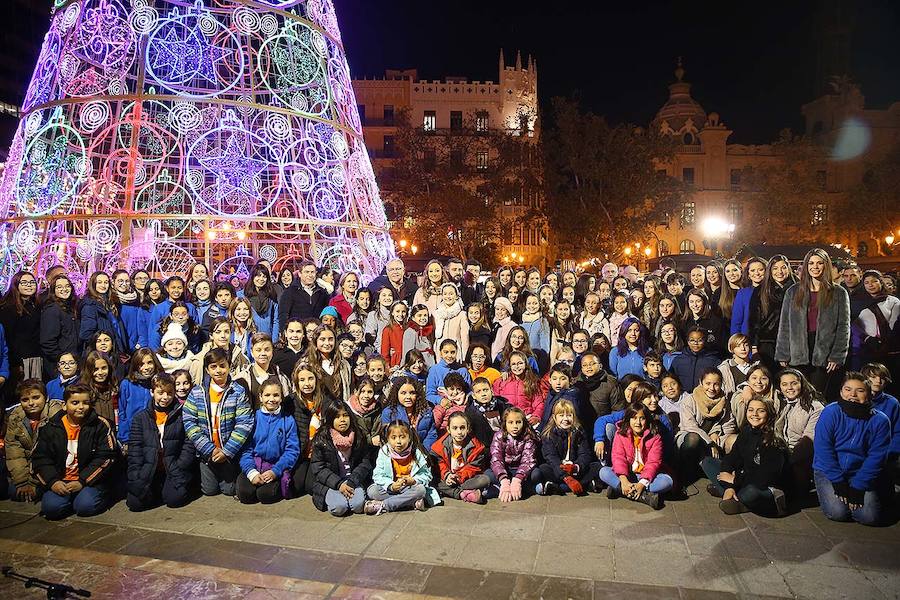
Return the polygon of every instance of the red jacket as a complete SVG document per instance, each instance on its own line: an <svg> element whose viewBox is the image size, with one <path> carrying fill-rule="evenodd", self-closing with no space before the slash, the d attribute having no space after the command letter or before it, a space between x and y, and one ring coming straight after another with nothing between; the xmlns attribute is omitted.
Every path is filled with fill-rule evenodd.
<svg viewBox="0 0 900 600"><path fill-rule="evenodd" d="M353 313L353 308L341 293L339 293L330 299L329 305L335 307L341 317L343 323L346 324L349 317Z"/></svg>
<svg viewBox="0 0 900 600"><path fill-rule="evenodd" d="M458 482L461 483L484 472L489 462L485 446L472 434L463 447L459 467L455 472L458 477ZM448 431L431 446L432 453L436 455L439 461L440 479L444 480L451 470L452 445L453 441Z"/></svg>
<svg viewBox="0 0 900 600"><path fill-rule="evenodd" d="M659 434L651 435L649 429L644 431L641 442L641 455L644 463L644 467L638 477L651 483L658 473L663 472L663 441ZM624 437L617 429L613 442L611 455L613 469L616 475L628 475L632 473L632 466L635 456L635 450L632 433Z"/></svg>
<svg viewBox="0 0 900 600"><path fill-rule="evenodd" d="M395 323L392 323L385 327L382 334L381 347L381 356L385 358L388 362L390 367L396 367L402 365L403 358L402 354L404 327Z"/></svg>

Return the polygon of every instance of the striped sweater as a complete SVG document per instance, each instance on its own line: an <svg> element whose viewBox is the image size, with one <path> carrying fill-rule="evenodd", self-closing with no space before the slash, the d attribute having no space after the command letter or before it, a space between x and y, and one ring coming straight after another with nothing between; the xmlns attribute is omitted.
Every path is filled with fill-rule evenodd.
<svg viewBox="0 0 900 600"><path fill-rule="evenodd" d="M216 447L213 441L212 426L218 416L218 439L222 441L222 450L229 459L236 459L250 436L254 426L254 413L249 399L244 387L229 378L217 408L217 415L212 415L209 399L210 379L204 376L202 385L195 386L189 394L183 408L183 418L186 435L194 445L201 459L208 460Z"/></svg>

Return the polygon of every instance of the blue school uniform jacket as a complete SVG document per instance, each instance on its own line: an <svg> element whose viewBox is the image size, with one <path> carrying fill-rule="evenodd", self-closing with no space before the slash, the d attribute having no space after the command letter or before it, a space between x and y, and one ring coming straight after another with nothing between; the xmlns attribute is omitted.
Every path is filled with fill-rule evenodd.
<svg viewBox="0 0 900 600"><path fill-rule="evenodd" d="M873 408L865 418L852 418L843 411L839 402L834 402L823 409L815 428L813 469L822 473L834 484L848 483L852 488L862 491L874 490L876 482L883 474L891 443L890 420L881 412Z"/></svg>
<svg viewBox="0 0 900 600"><path fill-rule="evenodd" d="M886 415L891 423L891 445L890 454L894 456L900 454L900 401L895 397L884 392L881 392L872 399L872 407Z"/></svg>
<svg viewBox="0 0 900 600"><path fill-rule="evenodd" d="M540 423L537 431L542 432L551 418L553 408L560 400L569 400L575 406L576 414L583 424L593 418L590 414L592 411L588 409L589 403L588 399L582 395L579 389L575 387L571 387L556 393L549 389L546 397Z"/></svg>
<svg viewBox="0 0 900 600"><path fill-rule="evenodd" d="M121 444L127 444L129 439L131 422L136 414L149 406L151 399L150 380L143 381L136 383L126 378L120 382L117 413L118 418L117 431L117 438Z"/></svg>
<svg viewBox="0 0 900 600"><path fill-rule="evenodd" d="M244 474L248 475L251 471L256 470L255 457L259 457L264 461L273 465L272 470L279 478L285 470L291 470L297 463L300 452L296 421L292 415L286 415L281 411L277 414L270 413L261 407L255 412L255 423L252 436L245 445L240 457L240 467Z"/></svg>
<svg viewBox="0 0 900 600"><path fill-rule="evenodd" d="M65 389L71 384L79 380L78 374L66 380L62 380L61 376L57 376L46 384L47 401L54 400L62 401Z"/></svg>
<svg viewBox="0 0 900 600"><path fill-rule="evenodd" d="M643 364L643 356L636 350L631 350L624 356L620 356L618 348L614 348L609 352L610 370L620 381L626 374L632 374L644 377Z"/></svg>
<svg viewBox="0 0 900 600"><path fill-rule="evenodd" d="M112 333L116 351L127 353L129 349L124 327L121 318L113 312L103 307L97 300L88 297L82 300L80 311L79 341L82 347L86 346L97 331L107 331Z"/></svg>
<svg viewBox="0 0 900 600"><path fill-rule="evenodd" d="M148 329L149 311L138 304L126 304L121 306L120 311L120 316L124 329L124 337L129 347L124 352L129 353L139 348L148 347L147 331Z"/></svg>
<svg viewBox="0 0 900 600"><path fill-rule="evenodd" d="M147 322L147 346L156 352L161 346L161 342L162 334L159 329L163 320L170 314L171 305L175 303L171 299L167 299L152 307ZM200 322L197 317L196 307L191 303L186 303L190 315L196 324Z"/></svg>
<svg viewBox="0 0 900 600"><path fill-rule="evenodd" d="M434 422L432 410L429 408L420 416L416 425L416 433L422 445L427 451L436 440L438 436ZM388 406L383 409L381 416L381 420L385 425L395 420L399 420L408 423L410 422L406 410L399 407L395 410Z"/></svg>
<svg viewBox="0 0 900 600"><path fill-rule="evenodd" d="M445 377L451 372L456 372L460 374L467 383L471 386L471 376L467 368L458 362L448 366L444 360L440 360L434 366L429 369L426 384L426 397L432 405L436 405L441 401L441 397L437 390L443 386Z"/></svg>
<svg viewBox="0 0 900 600"><path fill-rule="evenodd" d="M749 335L750 310L750 301L753 293L754 287L750 286L739 289L736 295L733 304L730 331L731 336L737 333Z"/></svg>

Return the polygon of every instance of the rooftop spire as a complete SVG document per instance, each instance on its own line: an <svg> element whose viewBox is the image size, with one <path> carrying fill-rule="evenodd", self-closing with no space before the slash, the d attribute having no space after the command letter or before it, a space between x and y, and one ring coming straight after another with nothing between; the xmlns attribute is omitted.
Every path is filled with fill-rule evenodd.
<svg viewBox="0 0 900 600"><path fill-rule="evenodd" d="M499 67L501 74L505 69L505 60L504 51L501 47L499 55Z"/></svg>
<svg viewBox="0 0 900 600"><path fill-rule="evenodd" d="M516 64L516 70L521 72L522 68L522 62L521 51L519 50L517 51Z"/></svg>
<svg viewBox="0 0 900 600"><path fill-rule="evenodd" d="M682 56L677 56L677 63L675 71L675 74L677 81L681 82L683 79L685 73L685 69L683 67L683 63Z"/></svg>

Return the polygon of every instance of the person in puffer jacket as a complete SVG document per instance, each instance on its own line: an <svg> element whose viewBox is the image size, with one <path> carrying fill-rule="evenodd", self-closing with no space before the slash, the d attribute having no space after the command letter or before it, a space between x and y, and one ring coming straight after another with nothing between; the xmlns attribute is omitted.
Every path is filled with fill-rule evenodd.
<svg viewBox="0 0 900 600"><path fill-rule="evenodd" d="M254 425L254 413L244 388L229 377L229 356L223 348L214 348L206 354L203 361L205 374L202 383L192 389L184 406L184 423L186 435L194 445L200 460L201 492L205 495L216 495L220 493L233 496L235 492L235 483L240 470L237 462L241 452L251 435Z"/></svg>
<svg viewBox="0 0 900 600"><path fill-rule="evenodd" d="M62 402L55 400L49 400L40 379L26 379L17 386L16 394L19 404L9 413L5 438L5 448L6 468L10 477L7 495L11 500L30 502L41 496L43 492L32 471L31 458L39 428L63 408Z"/></svg>
<svg viewBox="0 0 900 600"><path fill-rule="evenodd" d="M687 344L683 352L674 359L670 370L676 374L685 390L693 390L700 382L700 374L710 368L717 368L721 362L715 353L706 349L706 340L704 330L698 327L692 327L689 331L687 337Z"/></svg>
<svg viewBox="0 0 900 600"><path fill-rule="evenodd" d="M492 485L487 491L486 498L500 497L501 502L510 502L522 499L527 493L527 488L523 488L523 482L528 481L536 463L536 452L539 442L535 433L528 424L526 414L519 407L509 407L502 413L502 429L496 432L490 447L491 468L487 473Z"/></svg>
<svg viewBox="0 0 900 600"><path fill-rule="evenodd" d="M838 521L853 521L867 525L878 525L889 509L892 492L890 478L885 467L891 444L890 422L887 416L872 407L870 384L863 374L851 371L846 374L840 392L840 400L824 407L815 429L813 469L816 489L823 512L828 519Z"/></svg>
<svg viewBox="0 0 900 600"><path fill-rule="evenodd" d="M626 410L621 421L616 424L616 432L611 453L613 466L604 466L599 473L600 479L609 486L607 495L609 499L624 497L630 500L646 504L655 510L661 508L660 496L672 488L674 480L664 471L663 458L663 442L658 421L653 413L642 404L632 403Z"/></svg>
<svg viewBox="0 0 900 600"><path fill-rule="evenodd" d="M259 407L255 415L255 423L252 437L245 446L239 461L242 473L238 476L236 490L238 499L245 504L261 503L270 504L291 495L291 473L299 458L300 450L296 419L282 410L283 393L281 380L273 376L259 387Z"/></svg>
<svg viewBox="0 0 900 600"><path fill-rule="evenodd" d="M439 479L436 486L440 495L474 503L484 503L482 491L490 485L490 480L484 472L488 465L488 458L486 448L473 434L470 420L466 412L456 412L448 419L448 431L432 445L431 451L437 458L439 470Z"/></svg>
<svg viewBox="0 0 900 600"><path fill-rule="evenodd" d="M560 492L570 491L577 495L586 494L585 487L596 489L595 474L600 468L592 463L588 437L578 421L574 405L570 402L564 400L557 403L553 411L551 421L543 432L541 441L542 463L532 471L531 479L535 486L535 492L540 495L550 495Z"/></svg>
<svg viewBox="0 0 900 600"><path fill-rule="evenodd" d="M128 441L127 470L128 479L126 504L130 511L142 511L164 504L170 508L177 508L187 503L196 462L195 449L185 435L181 404L175 400L175 384L172 375L161 373L153 377L151 384L151 402L145 409L136 414L132 420Z"/></svg>

